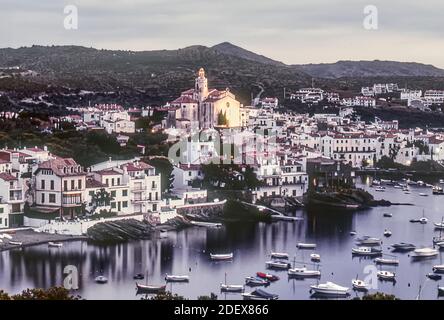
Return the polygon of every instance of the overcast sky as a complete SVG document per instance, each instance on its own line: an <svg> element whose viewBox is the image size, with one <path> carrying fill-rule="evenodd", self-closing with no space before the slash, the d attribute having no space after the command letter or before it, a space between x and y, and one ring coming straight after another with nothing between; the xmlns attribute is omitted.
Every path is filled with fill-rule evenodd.
<svg viewBox="0 0 444 320"><path fill-rule="evenodd" d="M0 47L17 47L34 45L72 44L98 48L144 50L181 48L196 44L211 46L224 41L228 41L250 50L287 63L297 64L302 63L334 62L338 60L393 60L429 63L444 68L444 0L438 0L264 0L29 0L0 0ZM63 10L67 4L77 5L79 15L78 30L65 30L63 24L65 17ZM375 5L378 9L379 30L367 30L363 27L364 9L366 5Z"/></svg>

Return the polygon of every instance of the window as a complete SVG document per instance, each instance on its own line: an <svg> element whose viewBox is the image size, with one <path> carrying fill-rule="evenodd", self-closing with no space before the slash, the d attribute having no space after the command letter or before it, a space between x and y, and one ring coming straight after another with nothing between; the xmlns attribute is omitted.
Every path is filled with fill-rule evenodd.
<svg viewBox="0 0 444 320"><path fill-rule="evenodd" d="M64 182L64 191L67 191L68 189L68 185L66 179Z"/></svg>
<svg viewBox="0 0 444 320"><path fill-rule="evenodd" d="M41 189L44 190L45 188L45 180L41 180Z"/></svg>
<svg viewBox="0 0 444 320"><path fill-rule="evenodd" d="M111 191L111 197L116 197L116 191Z"/></svg>
<svg viewBox="0 0 444 320"><path fill-rule="evenodd" d="M49 194L49 203L55 203L56 201L56 195L54 194Z"/></svg>
<svg viewBox="0 0 444 320"><path fill-rule="evenodd" d="M2 208L4 207L0 208L0 214L4 213L4 208Z"/></svg>
<svg viewBox="0 0 444 320"><path fill-rule="evenodd" d="M129 207L128 206L128 201L123 201L122 203L122 207L125 208Z"/></svg>
<svg viewBox="0 0 444 320"><path fill-rule="evenodd" d="M124 197L128 196L128 190L124 189L126 190L122 190L122 196Z"/></svg>
<svg viewBox="0 0 444 320"><path fill-rule="evenodd" d="M43 192L41 195L41 203L45 203L45 195Z"/></svg>
<svg viewBox="0 0 444 320"><path fill-rule="evenodd" d="M111 208L115 209L116 207L116 202L112 202L111 204Z"/></svg>
<svg viewBox="0 0 444 320"><path fill-rule="evenodd" d="M71 190L74 190L75 188L75 181L73 180L71 180Z"/></svg>
<svg viewBox="0 0 444 320"><path fill-rule="evenodd" d="M78 181L78 188L81 189L82 189L82 181L80 178Z"/></svg>
<svg viewBox="0 0 444 320"><path fill-rule="evenodd" d="M93 197L94 195L94 191L89 191L89 196Z"/></svg>
<svg viewBox="0 0 444 320"><path fill-rule="evenodd" d="M56 189L55 188L54 180L51 180L50 183L50 189L52 190Z"/></svg>
<svg viewBox="0 0 444 320"><path fill-rule="evenodd" d="M112 186L114 186L114 182L115 184L114 179L115 178L112 178L111 181Z"/></svg>

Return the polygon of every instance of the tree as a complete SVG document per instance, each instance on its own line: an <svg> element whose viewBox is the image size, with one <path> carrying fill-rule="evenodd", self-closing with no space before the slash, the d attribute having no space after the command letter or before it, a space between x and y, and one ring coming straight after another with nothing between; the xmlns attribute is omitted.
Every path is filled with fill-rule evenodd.
<svg viewBox="0 0 444 320"><path fill-rule="evenodd" d="M167 291L166 292L162 292L157 294L149 300L187 300L182 296L177 295L179 294L172 294L171 292Z"/></svg>
<svg viewBox="0 0 444 320"><path fill-rule="evenodd" d="M173 168L174 170L173 166L169 160L165 158L155 157L156 158L148 159L146 162L156 168L157 173L161 173L161 186L162 192L169 192L173 187L174 177L172 174Z"/></svg>
<svg viewBox="0 0 444 320"><path fill-rule="evenodd" d="M110 204L114 199L109 192L106 191L105 188L101 188L100 190L95 193L92 197L92 201L94 208L96 208L100 206L109 206Z"/></svg>
<svg viewBox="0 0 444 320"><path fill-rule="evenodd" d="M36 289L27 289L23 291L19 294L14 295L10 295L1 290L0 293L0 300L79 300L82 298L79 296L74 296L70 294L68 290L62 287L52 287L48 289L34 288Z"/></svg>
<svg viewBox="0 0 444 320"><path fill-rule="evenodd" d="M226 116L226 112L222 113L222 110L221 110L218 115L217 122L217 124L221 126L224 125L228 125L228 121Z"/></svg>

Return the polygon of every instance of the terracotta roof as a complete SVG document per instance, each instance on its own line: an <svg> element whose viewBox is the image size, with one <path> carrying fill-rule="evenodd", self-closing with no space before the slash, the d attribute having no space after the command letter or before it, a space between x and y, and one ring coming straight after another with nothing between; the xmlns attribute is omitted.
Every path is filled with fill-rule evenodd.
<svg viewBox="0 0 444 320"><path fill-rule="evenodd" d="M198 102L198 101L187 96L182 96L171 102L171 104L175 104L188 103L192 103L197 104Z"/></svg>
<svg viewBox="0 0 444 320"><path fill-rule="evenodd" d="M14 176L10 174L6 173L0 173L0 179L4 180L5 181L14 181L18 179Z"/></svg>
<svg viewBox="0 0 444 320"><path fill-rule="evenodd" d="M79 166L74 159L70 158L56 158L41 163L38 167L37 171L43 169L49 169L53 171L55 175L62 176L74 176L85 175L85 174L80 166L80 171L78 170Z"/></svg>
<svg viewBox="0 0 444 320"><path fill-rule="evenodd" d="M150 169L154 169L154 167L144 162L138 161L140 162L136 162L123 165L122 168L125 166L128 172L133 171L140 171Z"/></svg>
<svg viewBox="0 0 444 320"><path fill-rule="evenodd" d="M101 182L94 179L87 179L86 182L86 188L99 188L106 187L106 185L102 183Z"/></svg>
<svg viewBox="0 0 444 320"><path fill-rule="evenodd" d="M104 175L119 175L123 174L118 172L111 169L105 169L103 170L97 171L97 173L103 176Z"/></svg>

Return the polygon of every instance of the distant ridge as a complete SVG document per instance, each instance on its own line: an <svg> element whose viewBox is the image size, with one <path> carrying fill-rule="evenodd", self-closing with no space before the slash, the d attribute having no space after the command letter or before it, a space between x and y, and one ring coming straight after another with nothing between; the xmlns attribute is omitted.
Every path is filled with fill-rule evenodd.
<svg viewBox="0 0 444 320"><path fill-rule="evenodd" d="M261 63L275 65L284 66L285 64L281 62L274 60L262 55L257 54L232 44L228 42L224 42L211 47L211 48L215 50L225 54L235 56L244 59Z"/></svg>

